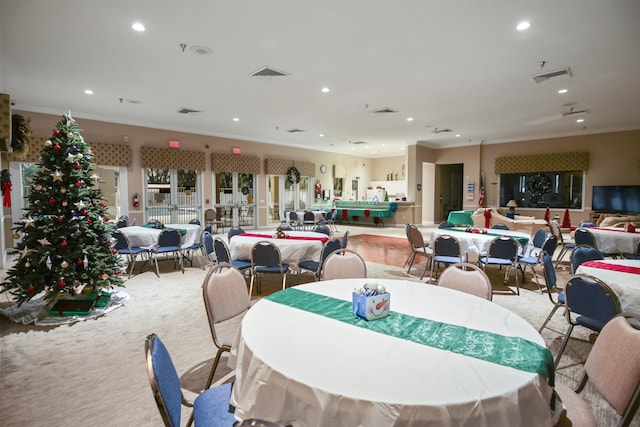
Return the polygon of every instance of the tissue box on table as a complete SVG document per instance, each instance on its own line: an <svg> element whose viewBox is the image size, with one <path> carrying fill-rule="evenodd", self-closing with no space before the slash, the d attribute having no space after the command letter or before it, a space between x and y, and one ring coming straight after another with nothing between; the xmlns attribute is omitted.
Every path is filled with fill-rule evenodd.
<svg viewBox="0 0 640 427"><path fill-rule="evenodd" d="M354 314L367 320L376 320L388 316L390 309L390 294L387 292L379 293L375 295L369 296L355 292L353 292L352 296L353 310Z"/></svg>

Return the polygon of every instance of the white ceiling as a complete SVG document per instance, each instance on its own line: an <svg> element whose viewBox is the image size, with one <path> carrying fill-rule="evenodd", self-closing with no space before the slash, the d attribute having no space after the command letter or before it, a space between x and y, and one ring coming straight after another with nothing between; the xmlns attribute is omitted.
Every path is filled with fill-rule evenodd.
<svg viewBox="0 0 640 427"><path fill-rule="evenodd" d="M400 156L404 147L416 143L431 147L450 147L640 128L640 0L328 0L313 2L299 0L245 1L181 0L0 0L0 91L10 94L16 109L57 114L70 110L77 117L376 157ZM566 67L571 68L572 78L556 78L536 85L531 76ZM251 77L252 73L265 66L290 73L289 77ZM577 116L562 117L571 108L588 110L584 123L576 123ZM523 18L532 22L530 30L519 32L514 28ZM143 22L148 30L142 34L130 29L133 21ZM386 106L398 112L379 116L370 111ZM211 49L209 56L192 52L197 45ZM176 113L183 107L203 111L187 115ZM90 96L83 93L88 87L95 92ZM368 144L354 145L349 141L363 141ZM453 132L433 133L436 128ZM320 92L325 85L332 91Z"/></svg>

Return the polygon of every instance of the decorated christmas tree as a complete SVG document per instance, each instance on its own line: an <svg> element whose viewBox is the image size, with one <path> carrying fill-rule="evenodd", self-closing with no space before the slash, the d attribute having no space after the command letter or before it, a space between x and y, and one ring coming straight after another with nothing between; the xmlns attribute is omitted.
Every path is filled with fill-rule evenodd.
<svg viewBox="0 0 640 427"><path fill-rule="evenodd" d="M14 238L21 238L16 247L18 256L14 266L8 272L3 287L16 297L19 305L41 294L46 301L52 301L61 296L75 294L84 288L93 289L123 286L123 280L120 275L123 261L113 248L112 226L105 217L107 207L98 184L100 177L96 176L92 150L85 142L70 112L58 122L51 138L45 141L41 151L40 168L29 187L28 204L22 219L14 224Z"/></svg>

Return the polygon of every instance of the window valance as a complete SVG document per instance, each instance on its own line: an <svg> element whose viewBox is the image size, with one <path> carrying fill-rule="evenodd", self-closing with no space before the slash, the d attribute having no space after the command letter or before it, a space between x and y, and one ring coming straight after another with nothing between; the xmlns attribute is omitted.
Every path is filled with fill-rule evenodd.
<svg viewBox="0 0 640 427"><path fill-rule="evenodd" d="M251 156L229 154L227 153L211 153L211 170L217 172L232 172L254 174L260 174L261 170L261 161L259 157Z"/></svg>
<svg viewBox="0 0 640 427"><path fill-rule="evenodd" d="M287 175L288 170L293 166L297 169L301 176L315 177L315 173L316 167L314 162L299 161L295 161L288 159L272 159L265 159L265 173L275 175Z"/></svg>
<svg viewBox="0 0 640 427"><path fill-rule="evenodd" d="M589 152L566 152L564 153L556 153L536 155L528 155L505 157L498 157L495 161L495 174L521 173L567 171L584 171L588 170L589 156Z"/></svg>
<svg viewBox="0 0 640 427"><path fill-rule="evenodd" d="M141 167L146 168L173 169L180 169L201 171L205 170L205 152L185 151L180 149L176 149L149 147L141 147Z"/></svg>
<svg viewBox="0 0 640 427"><path fill-rule="evenodd" d="M122 144L99 143L95 142L87 142L94 154L93 164L107 166L113 166L130 167L132 159L130 146ZM31 137L26 140L24 149L17 152L2 153L8 162L31 162L35 163L41 161L41 149L48 138Z"/></svg>

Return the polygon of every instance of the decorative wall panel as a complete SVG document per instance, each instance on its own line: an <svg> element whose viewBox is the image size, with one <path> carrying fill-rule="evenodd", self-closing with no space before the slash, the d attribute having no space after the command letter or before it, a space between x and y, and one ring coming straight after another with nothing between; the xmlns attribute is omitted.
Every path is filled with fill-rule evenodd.
<svg viewBox="0 0 640 427"><path fill-rule="evenodd" d="M148 168L171 169L179 169L205 171L205 153L201 152L187 151L179 149L173 149L150 147L141 147L141 168Z"/></svg>
<svg viewBox="0 0 640 427"><path fill-rule="evenodd" d="M108 166L112 166L131 167L132 158L131 153L131 148L127 145L119 144L97 143L87 142L93 151L94 155L93 163L97 165ZM41 159L41 149L48 138L31 137L27 139L25 144L21 150L15 152L3 153L7 162L39 162Z"/></svg>
<svg viewBox="0 0 640 427"><path fill-rule="evenodd" d="M10 97L8 94L0 94L0 139L10 139L11 135L10 134L11 114ZM7 141L7 145L10 145L10 141Z"/></svg>
<svg viewBox="0 0 640 427"><path fill-rule="evenodd" d="M564 153L559 153L536 155L529 155L505 157L498 157L495 161L495 174L520 173L545 172L564 171L584 171L588 170L589 162L589 152L566 152Z"/></svg>
<svg viewBox="0 0 640 427"><path fill-rule="evenodd" d="M265 173L275 175L286 175L289 168L295 166L298 170L301 176L315 177L316 166L314 162L296 161L285 159L272 159L265 159Z"/></svg>
<svg viewBox="0 0 640 427"><path fill-rule="evenodd" d="M224 153L211 153L211 170L215 172L232 172L256 174L261 174L261 162L259 157L251 156L239 155Z"/></svg>
<svg viewBox="0 0 640 427"><path fill-rule="evenodd" d="M333 166L333 177L336 178L346 178L347 176L347 167L343 164L337 164Z"/></svg>

